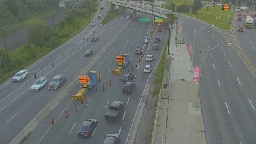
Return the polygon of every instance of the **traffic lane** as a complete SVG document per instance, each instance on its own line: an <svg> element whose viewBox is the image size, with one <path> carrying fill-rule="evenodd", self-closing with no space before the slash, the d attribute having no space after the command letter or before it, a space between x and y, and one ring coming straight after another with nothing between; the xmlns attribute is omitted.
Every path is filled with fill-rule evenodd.
<svg viewBox="0 0 256 144"><path fill-rule="evenodd" d="M224 142L223 140L218 118L216 111L216 105L214 101L213 100L214 93L212 90L210 85L211 85L208 79L208 73L206 69L205 70L205 65L212 65L212 62L206 63L205 61L204 63L202 71L201 69L202 75L200 79L200 94L201 108L204 126L204 131L207 143L213 143L224 144Z"/></svg>
<svg viewBox="0 0 256 144"><path fill-rule="evenodd" d="M66 65L66 66L70 65L75 66L71 64L76 60L82 64L79 59L76 58L79 56L75 56L78 55L80 55L80 51L78 50L83 50L83 47L87 46L85 45L84 45L79 48L70 48L69 51L64 52L63 54L61 53L58 55L57 60L53 62L54 66L53 68L51 64L49 64L38 72L37 74L38 78L40 76L45 76L45 75L50 73L51 76L50 76L51 78L55 76L58 72L51 73L54 69L54 71L59 71L63 72L63 70L59 70L64 68L59 65L59 64ZM2 99L1 103L3 103L2 108L3 108L8 104L13 101L13 99L17 100L16 97L20 95L18 94L24 94L22 93L26 91L22 91L25 89L28 90L28 89L34 82L33 78L30 78L31 81L27 81L28 83L29 84L23 83L22 87L20 87L9 94L5 100L4 102ZM102 47L97 45L104 45L110 39L106 39L100 41L96 44L89 42L88 42L85 44L92 45L96 45L96 48L94 48L95 52L96 53L99 48L103 48ZM108 29L111 30L106 32L111 33L109 34L115 33L118 28L121 29L121 27L116 27L112 29ZM82 51L83 55L85 53L85 49L83 53ZM86 63L89 63L87 60ZM67 74L69 70L70 71L69 69L67 72ZM74 69L77 70L77 68ZM65 68L64 72L66 70ZM76 71L71 71L74 72ZM72 73L71 76L73 75ZM64 63L65 62L67 63ZM84 65L84 62L83 63ZM49 73L46 73L47 72Z"/></svg>
<svg viewBox="0 0 256 144"><path fill-rule="evenodd" d="M246 140L243 133L241 128L236 126L240 126L242 125L241 121L238 121L235 115L237 114L239 115L238 111L233 111L232 107L230 106L234 103L241 102L241 98L235 94L237 94L237 92L234 94L232 94L234 88L232 87L237 83L239 82L240 83L238 78L238 82L233 80L234 76L232 74L232 69L234 72L234 69L228 64L230 63L225 54L224 54L223 58L224 58L222 61L222 59L218 57L215 64L214 69L216 69L217 76L219 77L218 80L219 85L222 85L220 89L222 89L222 94L225 95L226 95L223 99L227 108L229 115L231 125L232 123L233 130L236 136L236 141L242 142L242 143L246 142ZM243 95L247 95L247 92L243 92ZM230 82L233 82L234 85L230 84ZM220 54L218 51L218 55L222 55L223 55L223 54Z"/></svg>
<svg viewBox="0 0 256 144"><path fill-rule="evenodd" d="M61 46L63 48L58 48L52 52L42 59L38 61L33 65L31 65L28 69L30 73L29 77L31 76L46 65L50 63L56 59L54 58L56 58L54 53L64 53L62 52L74 46L76 42L76 41L73 40L76 38L72 38L73 41L72 42L68 42ZM6 94L6 89L7 91L11 89L15 89L15 87L11 86L13 82L7 81L7 83L2 84L0 89L2 93L1 96ZM91 32L93 28L91 27L86 27L86 29L82 31L83 33L75 37L80 37L77 39L81 40L85 33L87 33ZM115 21L111 21L109 25L110 25L116 22ZM66 45L68 46L65 46ZM38 68L35 68L36 67Z"/></svg>
<svg viewBox="0 0 256 144"><path fill-rule="evenodd" d="M226 93L223 93L223 89L219 88L221 87L225 87L226 88L224 84L222 83L221 85L218 75L220 74L215 74L219 72L217 72L212 65L208 65L210 66L206 66L207 72L209 72L209 77L210 85L212 90L213 96L213 100L215 104L215 108L218 121L218 123L219 123L222 135L222 138L225 143L237 143L236 136L232 125L230 121L232 120L229 117L229 110L227 106L226 107L225 99L223 99L227 97ZM215 60L210 60L213 61ZM211 131L210 129L209 131Z"/></svg>
<svg viewBox="0 0 256 144"><path fill-rule="evenodd" d="M254 56L256 53L256 49L254 40L255 36L254 31L252 31L248 30L243 32L237 33L236 38L237 36L237 41L239 45L247 57L251 62L251 63L255 68L256 66L256 62Z"/></svg>
<svg viewBox="0 0 256 144"><path fill-rule="evenodd" d="M110 75L112 75L111 72ZM115 76L114 76L114 77L118 78ZM121 89L120 88L120 90L121 90ZM104 97L105 97L105 96L104 95Z"/></svg>
<svg viewBox="0 0 256 144"><path fill-rule="evenodd" d="M239 97L235 97L235 95L232 95L230 84L231 78L232 78L231 71L228 66L230 65L228 63L224 64L220 63L221 64L216 64L216 74L218 77L218 81L220 88L221 93L224 104L225 102L227 113L228 119L227 123L230 123L232 127L232 129L230 129L234 132L234 136L236 143L240 142L242 143L246 142L245 138L242 132L242 129L240 128L241 122L239 121L238 120L234 114L238 113L238 111L234 111L231 106L232 103L241 102L240 98ZM222 59L218 58L219 61ZM224 72L219 72L222 71Z"/></svg>
<svg viewBox="0 0 256 144"><path fill-rule="evenodd" d="M44 94L43 94L39 97L44 97ZM47 93L47 95L48 95L48 94ZM36 102L35 101L35 103L36 103ZM17 106L17 105L16 104L16 106ZM26 111L26 110L25 109L25 111ZM36 113L35 112L35 114L36 114ZM24 116L24 115L23 114L23 116ZM28 117L27 116L27 118L28 118Z"/></svg>

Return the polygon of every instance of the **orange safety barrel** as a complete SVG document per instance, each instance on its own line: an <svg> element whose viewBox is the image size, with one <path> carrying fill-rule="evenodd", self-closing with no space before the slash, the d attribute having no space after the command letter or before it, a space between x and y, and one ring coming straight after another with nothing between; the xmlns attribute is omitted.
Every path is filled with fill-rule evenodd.
<svg viewBox="0 0 256 144"><path fill-rule="evenodd" d="M116 56L116 61L119 62L123 62L124 61L124 57L122 56Z"/></svg>
<svg viewBox="0 0 256 144"><path fill-rule="evenodd" d="M85 76L79 76L79 82L82 83L86 83L90 82L90 81L89 77Z"/></svg>

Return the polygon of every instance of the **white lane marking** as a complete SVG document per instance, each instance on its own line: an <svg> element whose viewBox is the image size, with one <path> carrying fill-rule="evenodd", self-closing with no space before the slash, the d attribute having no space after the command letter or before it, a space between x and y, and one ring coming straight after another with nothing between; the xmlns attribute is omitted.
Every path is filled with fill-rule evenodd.
<svg viewBox="0 0 256 144"><path fill-rule="evenodd" d="M131 97L128 97L127 104L128 105L130 98Z"/></svg>
<svg viewBox="0 0 256 144"><path fill-rule="evenodd" d="M98 123L98 125L95 129L92 135L93 137L99 125Z"/></svg>
<svg viewBox="0 0 256 144"><path fill-rule="evenodd" d="M249 99L248 100L255 112L255 109L253 105Z"/></svg>
<svg viewBox="0 0 256 144"><path fill-rule="evenodd" d="M241 86L241 84L238 78L237 79L238 82Z"/></svg>
<svg viewBox="0 0 256 144"><path fill-rule="evenodd" d="M229 111L227 103L225 101L225 104L229 114L230 114L230 111Z"/></svg>
<svg viewBox="0 0 256 144"><path fill-rule="evenodd" d="M65 72L69 69L67 68L63 71Z"/></svg>
<svg viewBox="0 0 256 144"><path fill-rule="evenodd" d="M74 123L70 131L69 132L70 134L71 132L76 124L77 123Z"/></svg>
<svg viewBox="0 0 256 144"><path fill-rule="evenodd" d="M119 130L118 135L120 135L122 128L120 126Z"/></svg>
<svg viewBox="0 0 256 144"><path fill-rule="evenodd" d="M123 115L123 119L124 121L126 114L126 110Z"/></svg>
<svg viewBox="0 0 256 144"><path fill-rule="evenodd" d="M215 65L213 63L213 67L215 70Z"/></svg>
<svg viewBox="0 0 256 144"><path fill-rule="evenodd" d="M231 67L233 66L231 65L229 61L230 68Z"/></svg>
<svg viewBox="0 0 256 144"><path fill-rule="evenodd" d="M8 120L7 119L7 123L17 115L17 113L15 114Z"/></svg>
<svg viewBox="0 0 256 144"><path fill-rule="evenodd" d="M108 106L109 101L108 101L105 107L106 109Z"/></svg>
<svg viewBox="0 0 256 144"><path fill-rule="evenodd" d="M220 87L220 83L218 79L218 83Z"/></svg>
<svg viewBox="0 0 256 144"><path fill-rule="evenodd" d="M80 58L81 58L85 55L81 55Z"/></svg>

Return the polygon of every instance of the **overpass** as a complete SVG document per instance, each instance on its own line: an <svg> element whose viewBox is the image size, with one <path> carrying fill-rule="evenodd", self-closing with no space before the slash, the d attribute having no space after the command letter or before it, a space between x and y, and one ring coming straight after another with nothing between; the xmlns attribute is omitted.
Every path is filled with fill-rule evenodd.
<svg viewBox="0 0 256 144"><path fill-rule="evenodd" d="M173 12L170 10L164 9L159 7L155 7L155 5L152 9L152 6L150 5L145 5L141 4L128 1L122 1L112 0L110 1L112 5L119 6L119 8L120 12L124 12L126 9L126 8L134 10L134 14L137 11L145 13L151 14L155 16L161 17L165 19L167 18L165 14ZM153 9L153 11L151 10Z"/></svg>

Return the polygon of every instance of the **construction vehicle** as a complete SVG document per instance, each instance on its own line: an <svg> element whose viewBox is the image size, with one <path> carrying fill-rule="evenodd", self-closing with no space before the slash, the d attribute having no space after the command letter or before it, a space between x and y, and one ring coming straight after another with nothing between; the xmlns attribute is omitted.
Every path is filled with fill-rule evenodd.
<svg viewBox="0 0 256 144"><path fill-rule="evenodd" d="M83 100L85 95L87 94L88 90L93 89L94 85L95 87L96 85L100 79L100 74L95 71L90 71L86 73L87 74L83 76L79 76L79 81L81 84L81 88L77 93L77 94L72 96L72 99L79 100Z"/></svg>
<svg viewBox="0 0 256 144"><path fill-rule="evenodd" d="M123 70L124 66L125 67L130 63L129 58L129 54L124 54L116 56L116 59L117 65L115 69L115 70L112 71L113 74L121 74Z"/></svg>

